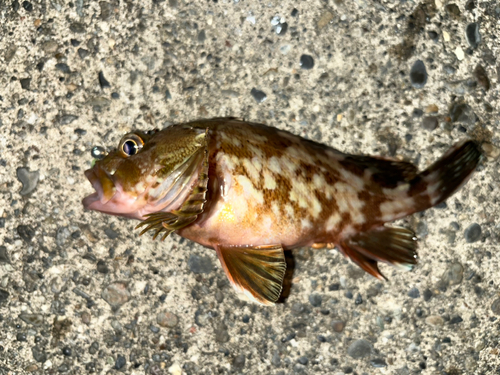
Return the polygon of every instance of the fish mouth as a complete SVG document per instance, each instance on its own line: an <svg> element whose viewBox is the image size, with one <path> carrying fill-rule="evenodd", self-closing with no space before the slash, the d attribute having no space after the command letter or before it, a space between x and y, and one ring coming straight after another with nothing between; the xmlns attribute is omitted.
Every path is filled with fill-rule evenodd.
<svg viewBox="0 0 500 375"><path fill-rule="evenodd" d="M103 211L105 206L113 197L116 193L117 189L112 175L96 164L92 169L86 170L84 173L87 178L95 190L95 192L82 200L83 205L86 210L92 210Z"/></svg>

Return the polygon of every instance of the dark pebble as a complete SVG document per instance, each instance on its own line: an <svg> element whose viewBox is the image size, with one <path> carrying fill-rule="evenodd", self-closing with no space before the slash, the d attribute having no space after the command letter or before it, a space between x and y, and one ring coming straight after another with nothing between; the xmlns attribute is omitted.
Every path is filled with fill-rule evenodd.
<svg viewBox="0 0 500 375"><path fill-rule="evenodd" d="M423 295L424 301L428 301L432 298L433 294L431 290L427 288L426 290L425 288Z"/></svg>
<svg viewBox="0 0 500 375"><path fill-rule="evenodd" d="M160 332L160 328L153 325L150 325L149 328L151 331L151 332L155 333L159 333Z"/></svg>
<svg viewBox="0 0 500 375"><path fill-rule="evenodd" d="M196 274L207 274L211 272L212 272L213 268L212 262L209 256L200 256L196 254L191 254L188 260L188 266L191 271L192 272Z"/></svg>
<svg viewBox="0 0 500 375"><path fill-rule="evenodd" d="M479 240L481 236L482 231L480 225L476 223L474 223L469 226L469 227L465 229L464 233L465 239L467 243L473 243Z"/></svg>
<svg viewBox="0 0 500 375"><path fill-rule="evenodd" d="M338 283L334 283L329 286L329 291L338 291L340 288L340 284Z"/></svg>
<svg viewBox="0 0 500 375"><path fill-rule="evenodd" d="M119 370L123 368L126 364L126 358L124 356L120 355L118 355L116 360L115 363L115 369Z"/></svg>
<svg viewBox="0 0 500 375"><path fill-rule="evenodd" d="M221 323L220 323L218 324L217 324L214 330L215 337L215 341L219 343L225 343L229 341L230 337L228 332L228 328L225 324Z"/></svg>
<svg viewBox="0 0 500 375"><path fill-rule="evenodd" d="M422 122L422 126L425 130L430 131L431 131L435 130L438 126L438 121L437 117L433 116L427 116L423 118Z"/></svg>
<svg viewBox="0 0 500 375"><path fill-rule="evenodd" d="M85 25L81 23L77 22L73 22L75 23L70 24L70 30L75 33L85 33L86 31Z"/></svg>
<svg viewBox="0 0 500 375"><path fill-rule="evenodd" d="M451 65L447 64L443 66L443 69L445 73L451 75L456 73L456 69Z"/></svg>
<svg viewBox="0 0 500 375"><path fill-rule="evenodd" d="M96 159L99 160L103 159L106 155L105 149L102 147L98 146L94 146L91 151L91 156Z"/></svg>
<svg viewBox="0 0 500 375"><path fill-rule="evenodd" d="M466 4L465 5L465 9L470 12L476 8L475 0L467 0Z"/></svg>
<svg viewBox="0 0 500 375"><path fill-rule="evenodd" d="M302 356L300 357L299 357L297 361L299 361L297 362L303 365L307 365L308 363L308 358L306 356Z"/></svg>
<svg viewBox="0 0 500 375"><path fill-rule="evenodd" d="M90 345L89 350L89 354L93 355L97 353L99 349L99 343L96 341L95 341Z"/></svg>
<svg viewBox="0 0 500 375"><path fill-rule="evenodd" d="M358 293L355 300L355 304L358 305L362 304L363 302L363 301L362 297L360 293Z"/></svg>
<svg viewBox="0 0 500 375"><path fill-rule="evenodd" d="M206 34L205 30L202 30L198 33L197 38L198 42L202 43L205 42L206 38Z"/></svg>
<svg viewBox="0 0 500 375"><path fill-rule="evenodd" d="M463 319L459 316L455 316L451 318L449 323L452 324L457 324L463 322Z"/></svg>
<svg viewBox="0 0 500 375"><path fill-rule="evenodd" d="M6 220L4 217L0 217L0 228L5 228L5 224ZM5 166L7 165L1 162L4 161L0 159L0 166Z"/></svg>
<svg viewBox="0 0 500 375"><path fill-rule="evenodd" d="M19 225L17 228L17 232L18 234L24 241L29 242L33 239L35 235L35 231L34 230L31 226L27 225Z"/></svg>
<svg viewBox="0 0 500 375"><path fill-rule="evenodd" d="M39 326L43 325L44 321L44 319L43 315L39 314L35 314L21 313L19 316L20 319L26 323L35 326Z"/></svg>
<svg viewBox="0 0 500 375"><path fill-rule="evenodd" d="M33 10L33 5L28 1L23 1L22 5L24 9L28 12L32 12Z"/></svg>
<svg viewBox="0 0 500 375"><path fill-rule="evenodd" d="M265 101L267 99L267 95L262 91L255 88L252 88L250 94L251 92L252 97L256 100L257 103L261 103Z"/></svg>
<svg viewBox="0 0 500 375"><path fill-rule="evenodd" d="M421 60L417 60L413 65L410 71L410 81L413 87L417 88L419 89L424 87L427 81L427 77L428 77L425 65Z"/></svg>
<svg viewBox="0 0 500 375"><path fill-rule="evenodd" d="M344 295L345 295L346 298L351 299L353 298L353 293L350 291L346 291Z"/></svg>
<svg viewBox="0 0 500 375"><path fill-rule="evenodd" d="M46 361L47 359L47 355L45 351L37 346L34 346L32 349L32 354L35 361L42 363Z"/></svg>
<svg viewBox="0 0 500 375"><path fill-rule="evenodd" d="M111 228L106 228L105 227L104 232L109 239L113 240L118 238L120 234Z"/></svg>
<svg viewBox="0 0 500 375"><path fill-rule="evenodd" d="M491 306L491 311L492 309L493 314L498 315L500 315L500 298L496 298L498 299L494 300Z"/></svg>
<svg viewBox="0 0 500 375"><path fill-rule="evenodd" d="M100 260L97 263L97 271L100 273L105 274L109 273L109 269L105 262L106 261Z"/></svg>
<svg viewBox="0 0 500 375"><path fill-rule="evenodd" d="M80 58L83 59L89 55L89 51L85 49L81 48L79 48L78 51L77 51Z"/></svg>
<svg viewBox="0 0 500 375"><path fill-rule="evenodd" d="M436 42L439 40L439 34L437 32L433 31L428 31L427 34L429 38L430 39Z"/></svg>
<svg viewBox="0 0 500 375"><path fill-rule="evenodd" d="M23 196L28 195L36 189L39 178L39 171L29 171L29 169L22 167L16 169L17 179L22 183L22 188L19 193Z"/></svg>
<svg viewBox="0 0 500 375"><path fill-rule="evenodd" d="M300 58L300 65L301 69L308 70L312 69L314 66L314 61L313 57L309 55L303 54Z"/></svg>
<svg viewBox="0 0 500 375"><path fill-rule="evenodd" d="M111 95L112 99L119 99L120 97L119 93L115 92L114 91Z"/></svg>
<svg viewBox="0 0 500 375"><path fill-rule="evenodd" d="M44 66L44 61L41 61L36 64L36 68L40 73L43 70Z"/></svg>
<svg viewBox="0 0 500 375"><path fill-rule="evenodd" d="M3 289L0 289L0 303L1 303L7 300L9 296L9 292Z"/></svg>
<svg viewBox="0 0 500 375"><path fill-rule="evenodd" d="M20 333L22 332L18 333L17 332L16 339L18 341L23 342L27 341L27 337L26 333Z"/></svg>
<svg viewBox="0 0 500 375"><path fill-rule="evenodd" d="M10 263L10 260L8 254L6 246L0 245L0 263Z"/></svg>
<svg viewBox="0 0 500 375"><path fill-rule="evenodd" d="M447 268L443 275L442 280L443 281L445 285L457 285L461 283L463 279L464 268L462 264L458 262L452 262Z"/></svg>
<svg viewBox="0 0 500 375"><path fill-rule="evenodd" d="M62 354L65 356L71 356L72 354L72 349L69 347L67 346L62 348Z"/></svg>
<svg viewBox="0 0 500 375"><path fill-rule="evenodd" d="M361 359L370 355L372 351L373 347L371 343L368 341L364 339L359 339L355 341L349 346L349 347L347 351L348 355L355 359Z"/></svg>
<svg viewBox="0 0 500 375"><path fill-rule="evenodd" d="M371 366L375 367L376 368L382 368L387 366L387 365L386 361L382 358L375 358L370 361Z"/></svg>
<svg viewBox="0 0 500 375"><path fill-rule="evenodd" d="M70 368L69 367L66 363L64 363L59 366L58 367L57 369L59 373L64 373L68 372Z"/></svg>
<svg viewBox="0 0 500 375"><path fill-rule="evenodd" d="M57 69L62 72L67 74L68 73L72 72L71 71L69 67L66 63L58 63L55 65L56 69Z"/></svg>
<svg viewBox="0 0 500 375"><path fill-rule="evenodd" d="M100 86L102 89L111 87L110 83L106 80L102 71L100 71L98 75L98 78Z"/></svg>
<svg viewBox="0 0 500 375"><path fill-rule="evenodd" d="M486 71L481 65L477 65L474 71L474 76L478 84L483 87L485 91L488 91L491 87L489 78L488 77Z"/></svg>
<svg viewBox="0 0 500 375"><path fill-rule="evenodd" d="M479 44L481 41L481 37L479 29L479 24L477 23L471 23L467 25L466 30L466 34L467 40L469 44L472 48L477 48Z"/></svg>
<svg viewBox="0 0 500 375"><path fill-rule="evenodd" d="M241 354L234 358L232 364L233 368L238 369L243 369L245 365L246 358L245 355Z"/></svg>
<svg viewBox="0 0 500 375"><path fill-rule="evenodd" d="M73 47L77 47L79 46L81 42L75 39L71 39L70 42Z"/></svg>
<svg viewBox="0 0 500 375"><path fill-rule="evenodd" d="M317 307L321 306L322 302L322 296L319 294L310 294L308 298L311 305L315 307Z"/></svg>
<svg viewBox="0 0 500 375"><path fill-rule="evenodd" d="M420 293L418 288L414 287L413 289L412 287L408 293L408 296L415 299L415 298L419 298L420 297Z"/></svg>
<svg viewBox="0 0 500 375"><path fill-rule="evenodd" d="M19 0L14 0L12 3L12 9L15 13L16 12L19 10L20 6L19 2L17 1Z"/></svg>
<svg viewBox="0 0 500 375"><path fill-rule="evenodd" d="M30 88L30 86L31 78L23 78L25 79L20 79L20 82L22 89L29 90Z"/></svg>
<svg viewBox="0 0 500 375"><path fill-rule="evenodd" d="M293 17L296 17L298 14L298 10L295 8L294 8L291 13L292 18Z"/></svg>

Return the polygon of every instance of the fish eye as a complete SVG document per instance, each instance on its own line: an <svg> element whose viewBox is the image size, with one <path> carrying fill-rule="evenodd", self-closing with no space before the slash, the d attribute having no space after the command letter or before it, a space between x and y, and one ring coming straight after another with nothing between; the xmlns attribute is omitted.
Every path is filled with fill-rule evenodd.
<svg viewBox="0 0 500 375"><path fill-rule="evenodd" d="M124 137L120 143L120 145L119 149L121 152L123 156L128 157L137 154L144 144L144 142L141 137L140 137L135 134L129 134Z"/></svg>

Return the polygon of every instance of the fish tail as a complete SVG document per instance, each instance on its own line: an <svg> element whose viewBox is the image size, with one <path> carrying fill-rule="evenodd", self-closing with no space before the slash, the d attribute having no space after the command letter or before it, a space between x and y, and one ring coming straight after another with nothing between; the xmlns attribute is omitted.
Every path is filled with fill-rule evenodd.
<svg viewBox="0 0 500 375"><path fill-rule="evenodd" d="M439 159L428 168L417 175L414 179L410 181L410 195L415 201L415 212L421 211L434 206L444 201L465 184L475 170L483 155L480 146L477 142L471 140L467 140L458 143L452 147Z"/></svg>

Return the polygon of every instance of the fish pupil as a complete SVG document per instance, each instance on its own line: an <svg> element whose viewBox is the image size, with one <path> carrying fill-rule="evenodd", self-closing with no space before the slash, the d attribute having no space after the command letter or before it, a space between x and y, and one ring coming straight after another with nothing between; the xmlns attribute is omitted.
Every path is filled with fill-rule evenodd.
<svg viewBox="0 0 500 375"><path fill-rule="evenodd" d="M128 141L124 142L122 147L125 154L129 156L135 155L138 151L138 146L136 142L132 140L126 140Z"/></svg>

